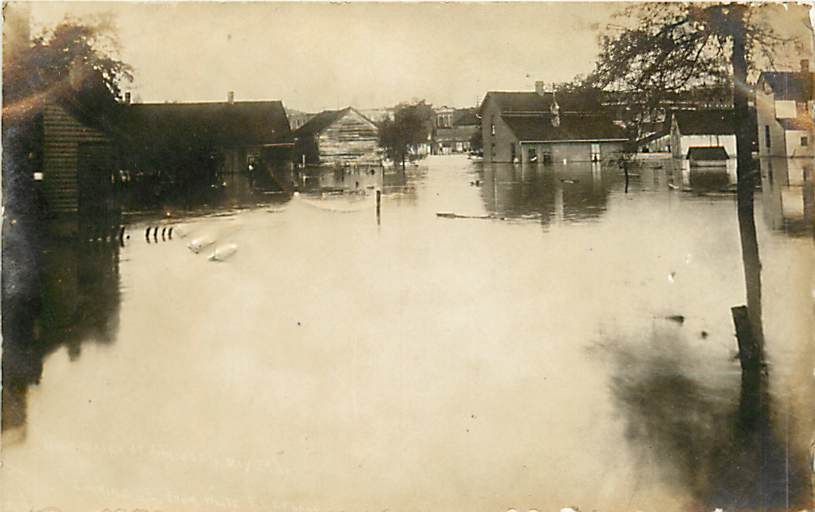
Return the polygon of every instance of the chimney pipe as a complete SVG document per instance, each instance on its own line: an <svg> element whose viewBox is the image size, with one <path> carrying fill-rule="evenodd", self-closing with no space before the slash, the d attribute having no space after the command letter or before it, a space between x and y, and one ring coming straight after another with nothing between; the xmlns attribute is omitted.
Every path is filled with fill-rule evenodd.
<svg viewBox="0 0 815 512"><path fill-rule="evenodd" d="M227 99L229 104L233 104L234 102L234 98L235 94L234 91L229 91L228 93L228 97Z"/></svg>
<svg viewBox="0 0 815 512"><path fill-rule="evenodd" d="M124 102L128 105L131 104L131 92L127 91L129 92L125 92Z"/></svg>
<svg viewBox="0 0 815 512"><path fill-rule="evenodd" d="M802 59L800 62L801 72L805 73L809 72L809 60L807 59Z"/></svg>

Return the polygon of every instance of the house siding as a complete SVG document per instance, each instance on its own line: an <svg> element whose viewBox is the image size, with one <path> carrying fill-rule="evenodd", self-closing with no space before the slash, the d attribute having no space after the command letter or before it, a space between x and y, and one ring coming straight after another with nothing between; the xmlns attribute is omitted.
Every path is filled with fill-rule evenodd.
<svg viewBox="0 0 815 512"><path fill-rule="evenodd" d="M757 123L759 154L762 157L783 157L787 156L786 149L786 138L783 128L776 118L775 101L773 94L767 94L760 91L761 87L760 84L756 92ZM768 148L766 134L767 127L769 127L770 143Z"/></svg>
<svg viewBox="0 0 815 512"><path fill-rule="evenodd" d="M552 163L575 162L588 162L592 161L591 156L592 144L597 144L599 147L600 161L607 161L618 158L623 149L623 142L597 142L593 143L588 141L586 142L555 142L551 143L529 142L521 143L522 149L518 156L522 162L529 162L530 153L530 149L534 149L538 162L543 163L543 154L550 154L552 159Z"/></svg>
<svg viewBox="0 0 815 512"><path fill-rule="evenodd" d="M812 134L805 130L787 130L785 133L785 147L786 155L793 158L802 157L814 157ZM807 146L803 146L801 143L803 137L807 137Z"/></svg>
<svg viewBox="0 0 815 512"><path fill-rule="evenodd" d="M379 151L378 130L376 126L357 112L351 110L323 130L316 139L316 148L319 165L325 165L364 164L379 163Z"/></svg>
<svg viewBox="0 0 815 512"><path fill-rule="evenodd" d="M484 159L487 162L512 162L512 147L515 146L515 156L520 157L520 150L517 139L512 131L502 118L500 110L498 106L493 98L488 98L483 109L482 128ZM491 124L495 123L495 136L491 132Z"/></svg>
<svg viewBox="0 0 815 512"><path fill-rule="evenodd" d="M104 134L81 123L62 108L52 103L46 103L43 115L43 169L43 195L51 212L55 213L76 212L79 208L79 145L85 143L109 143L108 139Z"/></svg>

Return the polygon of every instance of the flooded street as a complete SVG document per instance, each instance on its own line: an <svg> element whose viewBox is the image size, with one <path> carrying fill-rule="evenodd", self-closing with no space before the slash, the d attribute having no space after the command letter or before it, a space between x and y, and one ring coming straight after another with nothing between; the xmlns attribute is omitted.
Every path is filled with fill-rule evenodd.
<svg viewBox="0 0 815 512"><path fill-rule="evenodd" d="M14 333L6 333L4 399L2 510L43 510L285 511L556 510L569 506L588 511L755 509L798 510L812 505L810 445L815 435L813 189L812 170L780 165L762 167L762 191L756 191L756 219L762 263L762 296L769 378L765 391L742 381L730 308L744 303L745 292L732 171L675 171L666 163L633 170L627 194L623 175L616 167L480 164L459 156L438 156L404 172L387 170L379 216L373 190L382 186L381 176L313 176L298 195L269 195L263 205L129 223L125 243L49 240L28 283L39 290L38 304L4 304L3 315L14 320ZM174 225L173 237L144 239L146 227ZM209 261L213 250L230 243L238 248L225 262ZM195 255L186 245L206 238L216 243Z"/></svg>

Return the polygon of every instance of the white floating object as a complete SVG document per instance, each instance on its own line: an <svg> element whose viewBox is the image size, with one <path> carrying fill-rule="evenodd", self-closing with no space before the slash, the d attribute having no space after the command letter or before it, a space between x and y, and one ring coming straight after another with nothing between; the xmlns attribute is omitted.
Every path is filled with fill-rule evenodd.
<svg viewBox="0 0 815 512"><path fill-rule="evenodd" d="M208 237L205 237L192 240L188 246L191 251L197 254L203 249L215 243L215 241Z"/></svg>
<svg viewBox="0 0 815 512"><path fill-rule="evenodd" d="M216 248L213 252L209 259L211 261L224 261L233 255L237 252L238 247L235 243L231 243Z"/></svg>

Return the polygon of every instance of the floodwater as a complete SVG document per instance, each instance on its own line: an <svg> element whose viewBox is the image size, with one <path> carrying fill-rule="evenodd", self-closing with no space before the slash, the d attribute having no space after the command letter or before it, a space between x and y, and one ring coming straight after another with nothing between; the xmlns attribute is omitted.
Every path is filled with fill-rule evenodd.
<svg viewBox="0 0 815 512"><path fill-rule="evenodd" d="M381 175L333 173L306 178L301 195L268 195L257 203L184 217L180 213L127 223L125 242L47 237L29 267L3 265L18 285L4 296L4 350L2 510L284 511L557 510L569 506L585 511L760 510L797 510L812 506L811 444L815 439L813 185L810 163L762 164L762 188L756 195L768 375L762 386L741 378L730 308L746 301L732 170L675 170L667 162L632 171L627 189L619 169L582 165L547 167L479 164L457 156L433 157L403 173L387 171L379 215L374 190L382 187ZM238 249L221 263L207 258L229 243ZM207 239L216 243L194 254L186 245ZM144 231L156 224L170 232Z"/></svg>

